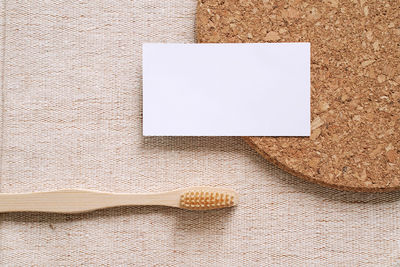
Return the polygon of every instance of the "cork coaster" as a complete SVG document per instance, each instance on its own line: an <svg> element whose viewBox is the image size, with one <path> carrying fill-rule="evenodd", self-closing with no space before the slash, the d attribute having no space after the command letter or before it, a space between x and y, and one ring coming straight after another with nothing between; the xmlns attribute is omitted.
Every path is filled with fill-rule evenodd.
<svg viewBox="0 0 400 267"><path fill-rule="evenodd" d="M198 42L311 42L311 136L306 138L294 137L245 137L246 141L256 150L268 160L294 175L320 184L345 190L360 191L388 191L400 189L400 15L400 6L398 0L377 1L355 0L324 0L320 1L306 0L291 0L287 1L271 0L199 0L196 19L196 33Z"/></svg>

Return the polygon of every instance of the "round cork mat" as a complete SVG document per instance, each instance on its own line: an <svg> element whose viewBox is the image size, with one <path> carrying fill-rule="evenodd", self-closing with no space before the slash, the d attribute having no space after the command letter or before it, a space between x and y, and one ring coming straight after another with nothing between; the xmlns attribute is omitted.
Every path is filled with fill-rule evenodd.
<svg viewBox="0 0 400 267"><path fill-rule="evenodd" d="M245 137L246 141L265 158L294 175L319 184L346 190L359 191L388 191L400 189L400 6L398 0L377 1L355 0L324 0L320 1L308 0L291 0L287 1L271 0L199 0L196 18L196 29L197 41L211 43L224 42L228 43L241 42L311 42L311 136L306 138L296 137Z"/></svg>

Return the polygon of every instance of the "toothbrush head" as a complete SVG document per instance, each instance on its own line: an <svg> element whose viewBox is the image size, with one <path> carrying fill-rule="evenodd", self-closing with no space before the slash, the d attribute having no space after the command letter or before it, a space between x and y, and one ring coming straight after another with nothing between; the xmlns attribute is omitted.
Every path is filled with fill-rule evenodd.
<svg viewBox="0 0 400 267"><path fill-rule="evenodd" d="M185 192L181 193L180 200L180 207L184 209L193 210L205 210L218 209L222 208L231 207L237 204L238 198L237 193L231 190L227 190L214 188L208 189L192 189Z"/></svg>

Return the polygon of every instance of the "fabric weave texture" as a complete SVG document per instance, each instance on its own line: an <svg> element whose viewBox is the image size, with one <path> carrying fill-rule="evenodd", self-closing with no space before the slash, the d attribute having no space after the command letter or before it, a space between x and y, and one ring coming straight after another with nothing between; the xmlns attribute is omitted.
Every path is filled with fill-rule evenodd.
<svg viewBox="0 0 400 267"><path fill-rule="evenodd" d="M196 0L123 0L119 1L103 0L25 1L1 0L1 144L0 184L2 193L41 191L69 188L79 188L118 192L148 192L170 190L180 187L199 185L225 186L237 190L241 196L238 208L203 212L197 212L161 207L123 207L76 215L22 213L0 214L0 261L2 266L276 266L400 266L400 193L369 194L343 192L314 185L287 174L264 160L238 137L158 137L144 138L141 134L141 45L145 42L194 42L194 24Z"/></svg>

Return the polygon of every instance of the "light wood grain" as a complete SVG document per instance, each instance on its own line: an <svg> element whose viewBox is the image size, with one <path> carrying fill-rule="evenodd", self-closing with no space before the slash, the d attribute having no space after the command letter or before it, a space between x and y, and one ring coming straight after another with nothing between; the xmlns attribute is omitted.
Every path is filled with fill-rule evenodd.
<svg viewBox="0 0 400 267"><path fill-rule="evenodd" d="M191 187L167 192L140 194L114 193L85 190L69 189L47 192L39 192L11 194L4 193L0 194L0 212L22 212L26 211L64 213L78 213L119 206L146 205L157 205L175 207L189 209L210 209L223 208L237 204L238 197L236 192L230 189L210 187ZM234 201L229 205L216 205L208 207L203 206L198 208L195 205L191 208L181 204L186 195L190 195L193 191L193 195L199 192L204 192L233 197Z"/></svg>

